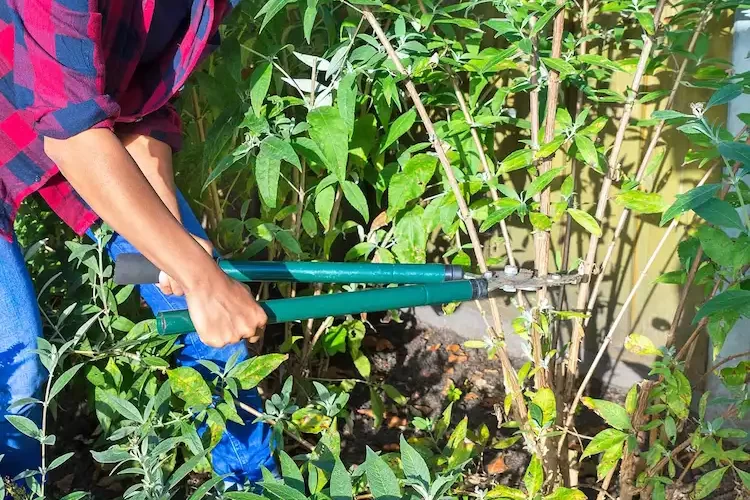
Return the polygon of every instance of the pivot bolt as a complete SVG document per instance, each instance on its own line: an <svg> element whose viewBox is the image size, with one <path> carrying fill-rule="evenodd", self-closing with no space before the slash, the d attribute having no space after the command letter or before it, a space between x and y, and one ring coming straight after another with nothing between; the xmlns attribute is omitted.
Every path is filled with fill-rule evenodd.
<svg viewBox="0 0 750 500"><path fill-rule="evenodd" d="M518 275L519 271L517 267L515 266L510 265L506 265L504 269L504 273L508 276L514 276Z"/></svg>

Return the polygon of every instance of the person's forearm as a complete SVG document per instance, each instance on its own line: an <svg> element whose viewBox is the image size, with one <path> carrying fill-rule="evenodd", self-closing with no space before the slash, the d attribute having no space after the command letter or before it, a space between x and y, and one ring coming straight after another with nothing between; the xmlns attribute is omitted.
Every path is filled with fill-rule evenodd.
<svg viewBox="0 0 750 500"><path fill-rule="evenodd" d="M124 146L158 196L178 221L182 221L179 206L177 199L172 162L172 148L165 143L147 136L130 134L118 136Z"/></svg>
<svg viewBox="0 0 750 500"><path fill-rule="evenodd" d="M45 150L69 182L98 215L116 231L121 234L158 267L179 282L188 291L213 274L210 270L218 270L205 250L189 235L162 201L114 133L105 129L93 129L63 141L45 138Z"/></svg>

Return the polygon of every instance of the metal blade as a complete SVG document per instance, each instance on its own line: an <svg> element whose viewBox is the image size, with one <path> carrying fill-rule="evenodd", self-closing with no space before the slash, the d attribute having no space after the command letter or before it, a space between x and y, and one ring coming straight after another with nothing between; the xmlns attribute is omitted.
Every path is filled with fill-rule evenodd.
<svg viewBox="0 0 750 500"><path fill-rule="evenodd" d="M524 269L519 269L514 266L506 266L503 271L493 271L488 273L485 277L488 282L489 291L502 290L508 293L514 293L519 290L524 291L535 291L545 287L558 287L566 285L575 285L581 283L586 277L577 273L563 274L549 274L542 277L536 276L534 270Z"/></svg>

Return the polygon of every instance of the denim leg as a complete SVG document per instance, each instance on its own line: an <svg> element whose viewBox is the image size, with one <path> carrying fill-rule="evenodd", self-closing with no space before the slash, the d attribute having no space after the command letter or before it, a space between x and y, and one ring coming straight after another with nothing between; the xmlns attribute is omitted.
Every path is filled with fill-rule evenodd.
<svg viewBox="0 0 750 500"><path fill-rule="evenodd" d="M234 482L257 481L261 479L261 465L275 472L276 467L270 450L271 430L266 424L252 424L253 418L247 415L241 415L248 418L244 426L228 421L226 431L222 439L212 452L213 467L218 475L229 474L228 480ZM193 332L185 335L183 339L184 348L179 351L176 359L177 365L194 367L200 371L206 371L198 364L198 360L210 360L221 366L235 354L239 352L239 362L249 358L249 353L245 342L221 348L212 348L202 343L197 334ZM166 311L187 309L186 298L164 295L156 285L142 285L139 293L155 314ZM183 222L187 230L196 236L207 238L205 232L182 195L178 192L178 200ZM114 235L108 249L110 255L114 260L120 253L133 253L138 251L120 235ZM256 390L240 393L240 400L257 409L262 409L262 403Z"/></svg>
<svg viewBox="0 0 750 500"><path fill-rule="evenodd" d="M18 432L6 419L6 415L20 415L30 418L40 425L41 413L39 405L26 405L8 410L9 404L20 399L40 396L42 385L46 378L46 371L34 351L37 347L37 339L43 331L33 284L25 264L21 250L15 239L12 243L0 237L0 453L5 455L0 464L0 475L12 477L27 469L37 469L41 462L39 442Z"/></svg>

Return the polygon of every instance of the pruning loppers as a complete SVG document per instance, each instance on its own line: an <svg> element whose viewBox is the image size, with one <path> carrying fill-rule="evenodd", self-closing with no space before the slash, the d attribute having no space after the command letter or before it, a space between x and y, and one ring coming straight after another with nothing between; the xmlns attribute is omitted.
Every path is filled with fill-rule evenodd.
<svg viewBox="0 0 750 500"><path fill-rule="evenodd" d="M480 276L467 273L459 266L436 264L334 263L312 262L260 262L220 260L218 264L229 277L242 282L283 282L306 283L390 285L405 285L323 295L271 300L259 303L268 315L268 324L275 324L327 317L484 299L496 290L511 293L580 283L583 277L578 274L551 274L544 276L535 276L534 271L507 266L501 271L492 271ZM122 254L117 258L115 268L115 282L120 285L158 284L160 270L140 254ZM158 332L164 334L186 333L194 330L187 310L160 313L157 317Z"/></svg>

